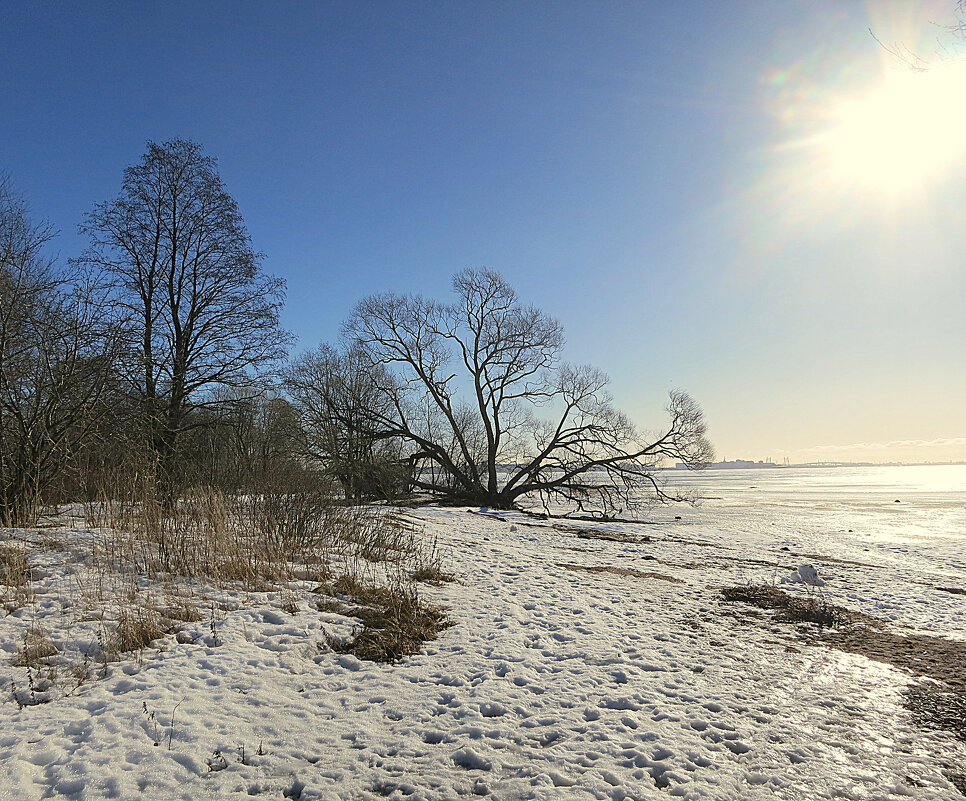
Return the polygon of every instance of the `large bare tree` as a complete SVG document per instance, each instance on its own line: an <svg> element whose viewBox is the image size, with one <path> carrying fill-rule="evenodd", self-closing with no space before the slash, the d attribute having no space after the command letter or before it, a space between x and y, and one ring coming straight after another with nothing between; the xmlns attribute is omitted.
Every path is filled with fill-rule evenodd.
<svg viewBox="0 0 966 801"><path fill-rule="evenodd" d="M289 338L278 323L284 295L284 281L265 275L235 200L225 190L214 160L192 141L177 139L159 144L150 141L140 163L126 169L119 197L96 206L82 227L93 243L82 260L109 275L118 307L126 313L129 337L126 377L142 408L150 445L158 461L160 479L169 485L182 433L204 420L192 413L218 404L226 396L214 390L249 388L266 365L284 356Z"/></svg>
<svg viewBox="0 0 966 801"><path fill-rule="evenodd" d="M366 416L356 415L356 426L364 425L371 438L397 438L410 444L414 487L499 508L511 508L522 495L537 494L546 502L563 501L575 509L608 513L631 506L645 497L670 499L654 468L666 458L699 468L713 457L700 407L684 392L671 392L668 423L661 433L647 438L615 407L607 390L608 378L597 369L560 364L563 336L559 323L538 309L521 303L512 287L496 272L467 270L454 276L455 303L445 304L405 295L381 294L361 300L344 326L352 347L363 357L371 385L379 389L380 403L368 403Z"/></svg>
<svg viewBox="0 0 966 801"><path fill-rule="evenodd" d="M43 492L65 464L105 410L101 402L111 383L117 331L99 298L98 290L79 274L67 275L43 255L44 247L54 234L48 225L31 223L22 197L12 190L8 176L0 175L0 525L26 525L34 518Z"/></svg>

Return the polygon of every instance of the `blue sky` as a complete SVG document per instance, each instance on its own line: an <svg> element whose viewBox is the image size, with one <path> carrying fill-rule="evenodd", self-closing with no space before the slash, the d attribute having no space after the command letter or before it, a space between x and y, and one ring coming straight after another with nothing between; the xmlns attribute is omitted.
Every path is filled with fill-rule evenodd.
<svg viewBox="0 0 966 801"><path fill-rule="evenodd" d="M704 405L719 454L728 458L857 459L966 459L966 376L962 367L966 338L962 153L913 141L914 149L944 154L900 186L893 151L856 171L828 164L841 151L850 165L862 162L883 126L862 128L847 143L837 118L843 102L868 97L900 66L868 33L933 60L954 2L634 2L136 3L32 4L0 0L3 81L0 85L0 161L33 208L62 231L55 246L65 258L84 248L75 228L94 203L116 196L124 167L138 160L148 139L193 138L214 155L270 271L289 282L285 322L306 348L334 337L356 299L386 289L443 296L456 269L485 266L505 273L523 297L558 317L567 331L569 360L596 364L610 373L618 403L645 427L658 427L668 388L686 388Z"/></svg>

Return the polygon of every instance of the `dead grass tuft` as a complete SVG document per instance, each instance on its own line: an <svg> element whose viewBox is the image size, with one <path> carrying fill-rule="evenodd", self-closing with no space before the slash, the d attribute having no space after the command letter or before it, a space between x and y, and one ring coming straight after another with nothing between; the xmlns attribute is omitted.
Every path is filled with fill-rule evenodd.
<svg viewBox="0 0 966 801"><path fill-rule="evenodd" d="M164 617L174 621L189 622L197 622L203 619L203 616L195 604L186 599L172 599L172 602L161 611Z"/></svg>
<svg viewBox="0 0 966 801"><path fill-rule="evenodd" d="M837 628L850 626L860 622L873 622L873 618L833 604L817 594L805 599L790 595L772 585L764 584L722 588L721 594L726 601L746 603L762 609L777 610L776 619L782 622L801 623L812 623L823 628Z"/></svg>
<svg viewBox="0 0 966 801"><path fill-rule="evenodd" d="M325 591L330 595L346 597L357 604L375 606L389 606L394 603L393 590L386 586L373 583L365 580L354 574L348 573L339 577L328 585Z"/></svg>
<svg viewBox="0 0 966 801"><path fill-rule="evenodd" d="M351 612L351 607L340 601L333 599L322 599L315 604L315 608L319 611L325 613L332 613L346 615Z"/></svg>
<svg viewBox="0 0 966 801"><path fill-rule="evenodd" d="M26 549L14 544L2 544L0 548L0 605L8 614L32 602L34 598L30 583L31 575L29 564L29 553Z"/></svg>
<svg viewBox="0 0 966 801"><path fill-rule="evenodd" d="M15 545L5 544L0 546L0 583L17 588L24 587L30 582L30 571L28 563L28 554L26 550Z"/></svg>
<svg viewBox="0 0 966 801"><path fill-rule="evenodd" d="M421 599L415 586L398 581L388 586L374 586L363 583L352 577L343 577L334 583L332 589L336 594L351 598L357 605L350 606L338 601L322 601L316 606L322 611L328 611L358 618L362 624L362 629L346 643L327 637L328 646L338 653L351 653L363 659L379 662L392 663L406 656L419 653L423 643L434 639L453 622L446 617L444 608L426 602Z"/></svg>
<svg viewBox="0 0 966 801"><path fill-rule="evenodd" d="M120 653L144 649L153 641L166 635L170 630L158 612L141 607L136 607L122 610L119 616L117 627L109 639L108 650Z"/></svg>
<svg viewBox="0 0 966 801"><path fill-rule="evenodd" d="M418 583L425 583L435 585L457 581L455 574L445 571L439 566L424 566L417 569L410 574L411 580Z"/></svg>
<svg viewBox="0 0 966 801"><path fill-rule="evenodd" d="M18 666L36 668L45 663L48 658L57 654L58 650L39 625L32 625L25 631L22 645L13 661L14 665Z"/></svg>
<svg viewBox="0 0 966 801"><path fill-rule="evenodd" d="M410 579L415 582L437 585L456 581L456 576L444 568L443 561L443 556L435 538L426 548L417 551L413 556L414 567L410 572Z"/></svg>
<svg viewBox="0 0 966 801"><path fill-rule="evenodd" d="M296 615L301 611L299 606L297 597L293 594L289 594L284 598L281 609L286 612L292 615Z"/></svg>
<svg viewBox="0 0 966 801"><path fill-rule="evenodd" d="M362 621L363 629L347 643L329 644L338 652L349 652L363 659L379 662L393 663L406 656L419 653L423 643L436 638L440 632L452 624L446 617L443 608L422 601L414 594L410 597L400 598L390 607L357 607L350 612Z"/></svg>

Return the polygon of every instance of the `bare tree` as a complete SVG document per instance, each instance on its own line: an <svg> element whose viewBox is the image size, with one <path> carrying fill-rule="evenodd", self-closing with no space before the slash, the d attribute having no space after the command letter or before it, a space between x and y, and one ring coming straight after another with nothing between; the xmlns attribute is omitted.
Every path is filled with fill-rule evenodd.
<svg viewBox="0 0 966 801"><path fill-rule="evenodd" d="M606 513L631 506L645 489L660 500L670 498L653 470L666 457L698 468L713 457L700 407L686 394L672 391L669 407L670 421L664 432L647 439L614 405L606 389L608 378L597 369L559 364L564 338L559 324L539 309L521 304L511 286L496 272L466 270L453 277L456 302L446 305L416 297L387 294L368 297L358 304L344 328L353 347L365 358L365 369L381 398L359 418L371 438L397 438L411 444L414 487L499 508L510 508L522 495L538 494L546 501L561 500L576 508ZM541 407L551 416L548 420L534 416Z"/></svg>
<svg viewBox="0 0 966 801"><path fill-rule="evenodd" d="M117 304L129 318L128 361L125 375L143 410L149 444L157 456L160 479L169 486L179 442L185 431L204 420L192 413L219 403L215 388L252 388L259 370L284 356L289 337L280 327L279 316L284 294L284 281L264 275L235 201L225 190L213 159L195 142L179 139L159 144L150 141L140 163L125 170L121 192L116 199L97 205L81 228L93 241L82 260L109 275Z"/></svg>
<svg viewBox="0 0 966 801"><path fill-rule="evenodd" d="M43 492L104 411L100 403L110 384L115 350L113 327L98 299L97 288L83 281L81 275L68 276L59 273L43 254L44 245L54 236L49 226L31 224L22 198L12 191L8 177L0 175L0 525L24 525L32 520Z"/></svg>

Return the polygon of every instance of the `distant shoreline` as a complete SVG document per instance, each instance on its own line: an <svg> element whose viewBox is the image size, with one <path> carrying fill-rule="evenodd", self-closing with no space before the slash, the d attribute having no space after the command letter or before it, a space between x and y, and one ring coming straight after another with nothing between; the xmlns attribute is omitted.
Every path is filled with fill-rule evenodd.
<svg viewBox="0 0 966 801"><path fill-rule="evenodd" d="M922 462L825 462L786 464L779 464L771 462L755 462L739 460L712 463L701 469L714 470L728 470L743 469L747 470L760 469L804 469L864 467L899 467L922 466L966 466L966 461ZM679 463L672 467L663 467L658 469L675 471L689 469L684 465Z"/></svg>

